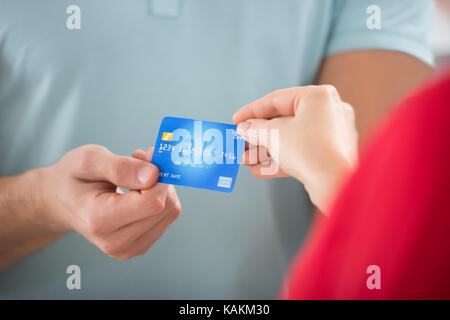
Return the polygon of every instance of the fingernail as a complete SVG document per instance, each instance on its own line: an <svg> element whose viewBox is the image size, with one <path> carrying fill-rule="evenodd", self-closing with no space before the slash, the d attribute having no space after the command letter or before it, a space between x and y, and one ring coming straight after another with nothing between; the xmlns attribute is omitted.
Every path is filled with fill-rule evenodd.
<svg viewBox="0 0 450 320"><path fill-rule="evenodd" d="M138 180L141 184L145 185L150 178L152 174L153 169L149 166L144 166L146 167L141 168L138 173Z"/></svg>
<svg viewBox="0 0 450 320"><path fill-rule="evenodd" d="M247 131L251 124L250 122L245 121L241 123L237 126L237 132L240 134L245 134L246 130Z"/></svg>

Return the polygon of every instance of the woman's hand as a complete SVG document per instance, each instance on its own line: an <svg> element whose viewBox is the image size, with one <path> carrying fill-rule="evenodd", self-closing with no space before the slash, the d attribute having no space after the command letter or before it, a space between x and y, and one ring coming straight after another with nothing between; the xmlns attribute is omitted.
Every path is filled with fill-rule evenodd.
<svg viewBox="0 0 450 320"><path fill-rule="evenodd" d="M233 117L233 122L238 125L238 132L249 144L249 148L244 154L244 163L251 166L253 176L261 178L269 178L287 176L292 176L304 183L313 203L322 211L326 210L327 204L343 175L353 169L357 162L357 143L358 137L355 125L354 113L352 107L341 100L335 88L328 85L290 88L276 91L244 107L235 113ZM260 154L267 150L271 158L266 159ZM278 170L270 172L269 168L275 165L279 166Z"/></svg>

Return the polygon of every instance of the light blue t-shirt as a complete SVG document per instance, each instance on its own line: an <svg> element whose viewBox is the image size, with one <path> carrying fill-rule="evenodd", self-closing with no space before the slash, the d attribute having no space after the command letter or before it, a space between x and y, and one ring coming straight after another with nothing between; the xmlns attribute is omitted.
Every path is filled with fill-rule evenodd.
<svg viewBox="0 0 450 320"><path fill-rule="evenodd" d="M101 144L118 154L129 155L136 148L146 149L153 145L161 119L168 115L231 123L231 115L242 106L276 89L313 83L323 58L342 51L365 49L384 49L405 52L431 65L433 59L430 41L433 14L432 0L281 0L132 0L0 0L0 175L4 176L56 162L70 149L86 144ZM226 194L181 187L177 189L183 208L183 214L146 255L124 262L111 259L78 234L72 233L20 262L0 274L0 298L274 298L288 264L308 228L312 209L301 185L292 179L266 181L253 179L246 168L241 168L234 193ZM74 264L81 267L81 290L68 290L66 268ZM77 21L66 21L74 13L65 12L71 4L80 7L80 29L76 28ZM377 24L367 20L374 12L370 5L379 6L381 17L380 29L371 29Z"/></svg>

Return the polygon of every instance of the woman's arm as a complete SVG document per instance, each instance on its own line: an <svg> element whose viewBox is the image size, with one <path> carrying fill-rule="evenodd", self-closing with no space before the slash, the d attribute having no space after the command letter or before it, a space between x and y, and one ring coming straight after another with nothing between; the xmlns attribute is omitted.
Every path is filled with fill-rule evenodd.
<svg viewBox="0 0 450 320"><path fill-rule="evenodd" d="M339 90L339 96L335 92L321 93L328 98L308 99L308 105L319 105L323 103L329 107L330 114L316 114L313 121L311 115L302 114L304 118L300 127L288 136L299 134L307 135L310 143L303 143L304 152L301 156L311 158L310 152L317 156L319 145L316 141L317 136L328 134L334 134L334 125L329 124L328 128L321 123L326 120L319 117L328 117L330 122L336 121L335 116L331 111L342 110L343 100L351 104L354 109L354 122L344 124L357 129L362 141L373 124L398 100L408 91L422 82L432 73L432 68L423 62L411 56L404 53L382 50L361 50L346 52L330 56L325 59L318 77L318 82L322 84L331 84ZM296 88L277 91L244 107L233 115L233 122L237 124L249 119L271 119L283 116L294 116L294 109L301 101L296 101L300 96L309 95L310 86L303 89ZM316 205L323 210L320 203L327 202L319 199L328 198L326 190L334 190L330 186L335 184L330 182L326 189L324 181L339 181L338 174L330 171L346 168L331 156L326 155L324 159L317 158L318 163L322 164L323 169L310 171L310 175L315 175L318 182L313 182L311 177L302 176L297 178L304 183ZM262 166L259 160L264 157L256 157L256 162L250 164L249 157L250 152L260 152L252 147L245 153L244 162L252 167L252 173L255 177L264 178L285 177L293 174L284 171L283 159L276 174L261 174L261 169L269 165ZM288 144L287 149L295 149L301 147ZM304 132L306 128L315 134ZM349 170L343 170L343 175ZM316 131L322 131L318 135ZM288 163L295 161L291 159Z"/></svg>

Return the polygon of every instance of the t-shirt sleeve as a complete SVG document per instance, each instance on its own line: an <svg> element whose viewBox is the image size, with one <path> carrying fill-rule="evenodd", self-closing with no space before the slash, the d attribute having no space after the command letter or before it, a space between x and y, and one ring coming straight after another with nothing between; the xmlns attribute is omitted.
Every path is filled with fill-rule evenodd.
<svg viewBox="0 0 450 320"><path fill-rule="evenodd" d="M406 53L430 65L434 65L434 59L432 45L432 37L434 14L434 2L430 0L338 0L335 5L335 14L331 28L329 42L326 53L327 56L342 52L353 50L375 49L380 50L389 50Z"/></svg>

